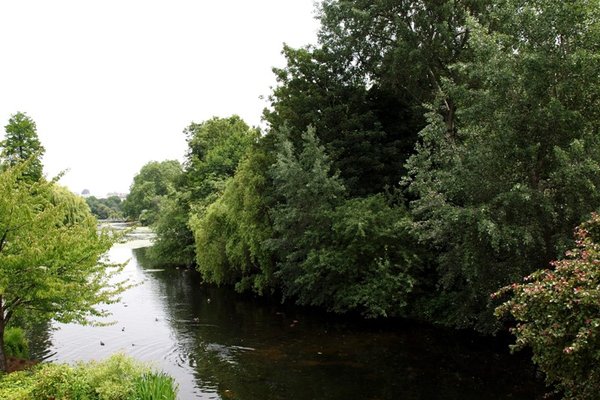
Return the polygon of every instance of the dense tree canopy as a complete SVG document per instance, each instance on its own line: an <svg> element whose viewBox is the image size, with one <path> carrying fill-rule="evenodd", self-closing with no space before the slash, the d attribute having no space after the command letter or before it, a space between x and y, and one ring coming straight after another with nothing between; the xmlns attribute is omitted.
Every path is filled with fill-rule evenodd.
<svg viewBox="0 0 600 400"><path fill-rule="evenodd" d="M409 163L409 188L416 199L412 204L416 235L437 254L440 289L433 300L440 308L434 311L440 320L458 326L477 326L483 330L495 329L487 299L495 289L524 276L560 255L569 241L570 231L600 204L600 153L598 107L600 86L597 77L598 54L595 50L598 37L597 7L585 2L577 7L565 2L559 7L552 1L523 2L507 1L493 11L493 21L504 21L494 32L471 18L468 23L471 34L470 47L472 58L471 62L453 65L457 78L444 84L443 94L452 98L457 107L455 131L449 132L443 115L433 110L429 115L429 124L421 133L421 142Z"/></svg>
<svg viewBox="0 0 600 400"><path fill-rule="evenodd" d="M174 192L176 181L180 178L182 171L181 164L175 160L170 160L161 162L152 161L143 166L138 174L135 176L128 195L122 206L126 216L138 220L144 224L149 225L155 222L161 199Z"/></svg>
<svg viewBox="0 0 600 400"><path fill-rule="evenodd" d="M161 207L156 225L159 246L180 262L195 263L206 282L235 285L237 289L281 295L284 299L340 311L358 311L367 316L405 315L445 325L493 333L498 328L489 294L560 257L572 243L570 231L600 206L599 76L600 8L597 0L559 2L548 0L451 1L325 0L318 9L321 26L316 44L301 48L283 47L286 66L274 69L277 84L269 97L270 107L263 113L268 128L260 135L237 117L212 119L186 128L189 147L181 179Z"/></svg>
<svg viewBox="0 0 600 400"><path fill-rule="evenodd" d="M415 266L414 251L409 249L407 214L402 207L390 205L383 195L374 195L364 198L348 199L347 191L338 175L331 171L331 163L323 147L318 142L313 130L309 129L303 136L302 150L295 149L291 141L283 133L280 138L276 161L271 167L275 190L278 201L272 209L273 236L269 243L278 258L276 275L279 279L284 296L296 299L301 304L318 305L337 312L356 310L367 316L401 315L413 284L411 269Z"/></svg>
<svg viewBox="0 0 600 400"><path fill-rule="evenodd" d="M120 197L116 196L110 196L107 198L97 198L94 196L89 196L85 198L85 200L89 207L91 212L99 219L108 220L106 219L114 220L118 220L124 217L122 206L123 202Z"/></svg>
<svg viewBox="0 0 600 400"><path fill-rule="evenodd" d="M207 207L221 195L229 178L234 174L239 163L248 149L259 137L258 129L250 128L238 115L227 118L215 118L199 123L192 123L184 131L188 146L183 172L176 181L175 190L161 201L163 204L153 225L158 237L152 250L155 258L170 264L192 265L195 261L194 236L189 225L190 219L204 215Z"/></svg>
<svg viewBox="0 0 600 400"><path fill-rule="evenodd" d="M227 181L223 194L216 201L209 205L203 215L195 215L190 222L194 234L198 268L207 282L220 284L228 283L237 285L238 290L250 289L260 293L269 293L277 287L274 281L274 255L265 243L273 235L268 213L273 202L272 191L272 182L268 172L269 166L274 162L273 156L267 152L263 143L250 148L247 155L240 163L235 175Z"/></svg>

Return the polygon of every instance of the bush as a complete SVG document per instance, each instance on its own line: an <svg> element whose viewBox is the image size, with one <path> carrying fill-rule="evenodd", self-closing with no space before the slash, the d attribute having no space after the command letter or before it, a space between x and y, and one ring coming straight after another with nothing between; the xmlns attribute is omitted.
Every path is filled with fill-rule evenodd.
<svg viewBox="0 0 600 400"><path fill-rule="evenodd" d="M4 342L6 355L9 356L26 359L29 358L29 348L27 340L24 332L22 328L16 327L10 327L5 329L4 336Z"/></svg>
<svg viewBox="0 0 600 400"><path fill-rule="evenodd" d="M2 376L0 379L0 399L9 400L29 400L33 398L31 394L32 389L35 384L35 376L29 372L21 371Z"/></svg>
<svg viewBox="0 0 600 400"><path fill-rule="evenodd" d="M546 269L537 271L526 278L524 283L510 285L500 290L495 296L510 294L511 298L495 310L497 316L508 316L516 319L516 327L511 330L516 336L517 340L513 350L529 347L533 350L533 360L546 375L548 383L554 384L563 392L566 399L586 400L597 399L600 389L600 215L594 214L590 220L576 229L576 248L566 253L565 259L551 263L554 269Z"/></svg>
<svg viewBox="0 0 600 400"><path fill-rule="evenodd" d="M138 378L135 382L134 399L139 400L176 400L176 385L174 382L173 378L163 373L147 373Z"/></svg>
<svg viewBox="0 0 600 400"><path fill-rule="evenodd" d="M115 355L107 360L100 362L81 363L74 366L63 364L42 364L29 371L9 374L0 377L0 399L13 400L58 399L101 400L171 400L176 398L176 389L173 379L161 373L153 373L150 368L123 355Z"/></svg>

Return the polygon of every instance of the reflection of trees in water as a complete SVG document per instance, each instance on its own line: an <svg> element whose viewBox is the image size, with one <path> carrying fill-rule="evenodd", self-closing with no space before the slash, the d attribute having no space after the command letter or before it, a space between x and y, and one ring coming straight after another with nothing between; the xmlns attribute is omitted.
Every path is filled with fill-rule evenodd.
<svg viewBox="0 0 600 400"><path fill-rule="evenodd" d="M34 318L27 322L21 321L14 325L24 327L26 333L26 337L29 343L30 358L36 360L44 360L54 355L51 351L52 345L51 337L52 329L52 324L50 320L38 318Z"/></svg>
<svg viewBox="0 0 600 400"><path fill-rule="evenodd" d="M490 343L476 339L466 339L459 334L415 325L378 329L372 324L360 324L347 319L268 302L262 299L239 295L232 290L201 285L199 276L195 271L167 269L152 275L156 282L180 350L185 356L186 362L194 367L197 384L205 390L217 389L222 398L251 399L327 399L372 398L385 399L408 398L428 399L533 398L544 391L542 385L533 384L528 361L492 352ZM148 258L147 249L136 249L133 254L142 268L154 269L160 266Z"/></svg>

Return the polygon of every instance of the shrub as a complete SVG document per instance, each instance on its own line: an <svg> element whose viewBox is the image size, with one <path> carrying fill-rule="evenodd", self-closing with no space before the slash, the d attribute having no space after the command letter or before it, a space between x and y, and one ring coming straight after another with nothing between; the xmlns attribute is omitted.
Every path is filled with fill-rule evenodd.
<svg viewBox="0 0 600 400"><path fill-rule="evenodd" d="M4 337L4 342L6 355L9 356L26 359L29 358L29 348L27 340L24 332L22 328L16 327L10 327L5 330Z"/></svg>
<svg viewBox="0 0 600 400"><path fill-rule="evenodd" d="M29 372L21 371L2 376L0 380L0 399L7 400L28 400L32 399L31 392L35 383L35 377Z"/></svg>
<svg viewBox="0 0 600 400"><path fill-rule="evenodd" d="M139 364L132 359L122 354L117 354L102 362L92 362L88 364L81 364L77 366L81 370L85 370L87 382L93 387L98 399L107 400L123 400L132 398L135 387L134 383L137 377L149 372L149 368Z"/></svg>
<svg viewBox="0 0 600 400"><path fill-rule="evenodd" d="M176 400L176 385L174 382L173 378L163 373L147 373L135 380L135 389L133 399L138 400Z"/></svg>
<svg viewBox="0 0 600 400"><path fill-rule="evenodd" d="M86 380L86 376L82 372L80 368L75 368L65 364L43 364L33 372L34 379L34 383L31 389L31 397L26 397L33 399L75 399L88 400L95 399L93 389Z"/></svg>
<svg viewBox="0 0 600 400"><path fill-rule="evenodd" d="M74 366L63 364L42 364L31 370L0 376L0 399L7 400L67 399L88 400L176 400L176 390L173 379L161 373L153 373L150 368L123 355L115 355L107 360L100 362L80 363Z"/></svg>
<svg viewBox="0 0 600 400"><path fill-rule="evenodd" d="M553 269L546 269L537 271L525 278L525 283L515 283L500 290L494 296L510 294L511 298L495 310L497 316L508 316L516 319L516 326L511 331L517 336L513 350L529 347L533 350L533 360L546 375L548 383L556 385L559 390L563 392L566 399L586 400L597 399L600 390L600 215L594 214L590 220L575 230L576 248L566 253L564 260L552 262Z"/></svg>

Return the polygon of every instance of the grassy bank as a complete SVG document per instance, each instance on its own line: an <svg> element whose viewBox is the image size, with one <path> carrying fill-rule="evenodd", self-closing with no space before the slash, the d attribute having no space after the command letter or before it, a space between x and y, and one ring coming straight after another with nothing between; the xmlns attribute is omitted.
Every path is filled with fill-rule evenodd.
<svg viewBox="0 0 600 400"><path fill-rule="evenodd" d="M11 400L56 399L105 400L149 400L153 399L170 400L176 400L176 386L172 378L162 373L157 373L145 365L139 363L128 357L119 354L101 362L81 363L74 365L46 363L40 364L27 371L22 371L0 376L0 399Z"/></svg>

